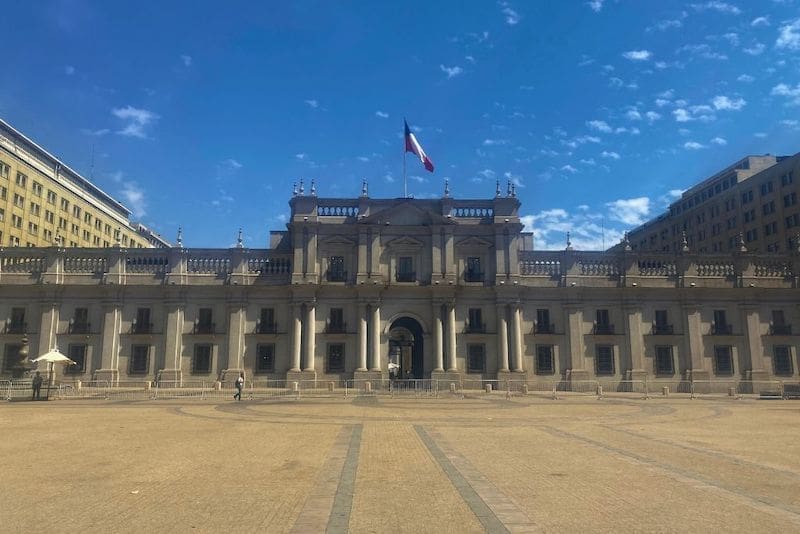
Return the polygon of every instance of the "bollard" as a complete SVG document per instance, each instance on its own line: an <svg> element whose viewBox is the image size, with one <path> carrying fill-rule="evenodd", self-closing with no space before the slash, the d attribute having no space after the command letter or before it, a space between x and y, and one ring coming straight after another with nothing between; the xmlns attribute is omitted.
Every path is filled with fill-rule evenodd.
<svg viewBox="0 0 800 534"><path fill-rule="evenodd" d="M736 388L732 387L731 386L728 390L728 396L733 397L736 395Z"/></svg>
<svg viewBox="0 0 800 534"><path fill-rule="evenodd" d="M528 386L527 384L523 384L522 389L522 393L523 395L527 395L529 390L528 391Z"/></svg>
<svg viewBox="0 0 800 534"><path fill-rule="evenodd" d="M450 385L450 392L454 394L455 394L456 390L456 386L454 382L451 382Z"/></svg>
<svg viewBox="0 0 800 534"><path fill-rule="evenodd" d="M215 381L213 390L214 389L216 391L220 391L222 386L222 383L219 381Z"/></svg>
<svg viewBox="0 0 800 534"><path fill-rule="evenodd" d="M81 390L82 386L82 381L78 380L75 383L75 389L79 391Z"/></svg>
<svg viewBox="0 0 800 534"><path fill-rule="evenodd" d="M299 390L299 384L297 381L293 381L295 382L292 382L292 391L294 392L298 392Z"/></svg>
<svg viewBox="0 0 800 534"><path fill-rule="evenodd" d="M662 395L665 397L669 396L669 387L667 386L663 386L662 389Z"/></svg>
<svg viewBox="0 0 800 534"><path fill-rule="evenodd" d="M334 390L334 385L335 385L333 381L329 381L331 382L328 382L328 390L329 392L333 392Z"/></svg>
<svg viewBox="0 0 800 534"><path fill-rule="evenodd" d="M485 384L485 392L487 393L491 393L492 391L492 385L490 384Z"/></svg>
<svg viewBox="0 0 800 534"><path fill-rule="evenodd" d="M366 383L365 381L365 391L366 393L370 393L372 390L372 386L371 382L367 381Z"/></svg>
<svg viewBox="0 0 800 534"><path fill-rule="evenodd" d="M603 389L601 385L598 385L597 388L597 395L598 397L602 397L603 395Z"/></svg>

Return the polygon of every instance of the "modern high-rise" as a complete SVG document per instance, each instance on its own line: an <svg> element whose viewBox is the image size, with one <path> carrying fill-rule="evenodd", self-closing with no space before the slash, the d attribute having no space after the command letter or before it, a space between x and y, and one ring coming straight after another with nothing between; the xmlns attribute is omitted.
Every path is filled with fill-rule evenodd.
<svg viewBox="0 0 800 534"><path fill-rule="evenodd" d="M686 247L693 252L719 254L726 254L744 247L751 252L780 252L794 249L800 229L800 153L793 156L748 156L685 191L680 198L670 205L669 211L628 232L628 240L633 250L644 251L677 252Z"/></svg>
<svg viewBox="0 0 800 534"><path fill-rule="evenodd" d="M169 247L169 243L142 224L130 222L130 210L0 118L0 246L44 247L53 246L76 247L111 247L115 245L132 248Z"/></svg>

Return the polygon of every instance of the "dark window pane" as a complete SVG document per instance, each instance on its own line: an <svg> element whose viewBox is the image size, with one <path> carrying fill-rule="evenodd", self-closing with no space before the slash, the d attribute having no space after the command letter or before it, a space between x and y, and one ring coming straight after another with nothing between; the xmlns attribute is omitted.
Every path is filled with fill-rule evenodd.
<svg viewBox="0 0 800 534"><path fill-rule="evenodd" d="M485 347L481 344L470 344L468 347L468 367L467 371L473 373L479 373L485 371Z"/></svg>
<svg viewBox="0 0 800 534"><path fill-rule="evenodd" d="M789 376L793 374L793 367L790 346L774 346L774 374L782 376Z"/></svg>
<svg viewBox="0 0 800 534"><path fill-rule="evenodd" d="M714 355L714 368L715 374L729 376L733 374L733 369L732 352L730 346L715 346Z"/></svg>
<svg viewBox="0 0 800 534"><path fill-rule="evenodd" d="M192 372L200 374L211 372L212 362L212 346L207 344L197 344L195 348L192 368Z"/></svg>
<svg viewBox="0 0 800 534"><path fill-rule="evenodd" d="M259 344L256 349L256 372L261 373L269 373L274 372L274 360L275 346L272 344Z"/></svg>
<svg viewBox="0 0 800 534"><path fill-rule="evenodd" d="M72 374L80 374L85 372L86 368L86 360L87 346L84 344L70 344L68 348L68 357L75 362L75 365L66 366L65 372Z"/></svg>
<svg viewBox="0 0 800 534"><path fill-rule="evenodd" d="M343 372L345 369L345 357L344 344L328 344L327 365L327 371L331 373L338 372Z"/></svg>
<svg viewBox="0 0 800 534"><path fill-rule="evenodd" d="M553 345L537 345L536 350L536 374L545 375L550 375L555 373L554 364Z"/></svg>
<svg viewBox="0 0 800 534"><path fill-rule="evenodd" d="M149 357L150 345L133 345L131 349L130 374L147 374L149 370Z"/></svg>
<svg viewBox="0 0 800 534"><path fill-rule="evenodd" d="M603 375L614 375L614 361L613 346L605 345L596 346L596 373L598 376Z"/></svg>
<svg viewBox="0 0 800 534"><path fill-rule="evenodd" d="M672 346L656 346L656 357L655 361L656 373L658 375L674 375L674 364Z"/></svg>

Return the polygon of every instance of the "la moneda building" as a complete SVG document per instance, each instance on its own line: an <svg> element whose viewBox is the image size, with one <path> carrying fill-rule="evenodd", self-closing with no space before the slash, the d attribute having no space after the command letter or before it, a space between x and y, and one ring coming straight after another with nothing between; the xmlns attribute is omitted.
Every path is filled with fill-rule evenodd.
<svg viewBox="0 0 800 534"><path fill-rule="evenodd" d="M272 232L270 248L190 249L181 246L141 248L134 232L106 248L44 243L0 249L0 344L3 378L17 374L22 335L27 336L31 355L58 347L78 364L59 371L59 380L149 381L182 382L202 380L230 382L241 372L252 378L291 380L335 380L397 378L536 380L722 380L739 382L797 378L800 310L800 256L796 241L775 251L751 250L742 237L731 251L698 252L682 234L678 250L634 250L629 241L607 252L533 250L533 239L520 222L520 203L511 189L484 200L451 198L446 192L440 199L370 198L365 185L357 198L324 198L298 191L290 198L291 216L284 230ZM774 176L797 175L798 155L765 168L781 167Z"/></svg>

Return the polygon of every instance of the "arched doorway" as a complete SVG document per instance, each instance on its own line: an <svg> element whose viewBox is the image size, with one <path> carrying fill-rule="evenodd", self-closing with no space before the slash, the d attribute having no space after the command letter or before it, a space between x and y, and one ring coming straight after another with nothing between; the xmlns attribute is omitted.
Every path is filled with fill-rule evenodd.
<svg viewBox="0 0 800 534"><path fill-rule="evenodd" d="M421 325L415 319L408 317L401 317L392 322L389 332L389 353L388 357L390 377L398 379L420 379L424 377L423 339L423 331Z"/></svg>

